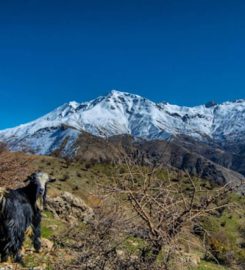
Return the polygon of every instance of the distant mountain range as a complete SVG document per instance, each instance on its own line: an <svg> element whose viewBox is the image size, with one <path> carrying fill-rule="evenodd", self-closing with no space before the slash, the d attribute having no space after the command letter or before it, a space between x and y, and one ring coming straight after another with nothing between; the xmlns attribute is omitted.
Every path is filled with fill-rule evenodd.
<svg viewBox="0 0 245 270"><path fill-rule="evenodd" d="M112 158L115 154L115 137L123 139L124 143L119 143L125 155L125 134L130 140L131 150L139 153L143 151L145 145L151 145L146 151L150 152L154 147L156 156L160 159L161 151L155 146L168 141L168 147L175 145L175 153L178 149L182 149L181 154L183 158L184 152L196 157L192 170L198 173L197 167L199 162L227 168L245 174L245 99L217 104L210 102L204 105L192 107L186 107L174 105L165 102L155 103L141 96L113 90L107 96L99 97L91 101L79 103L74 101L65 104L35 121L9 129L0 131L0 141L5 142L12 151L26 151L38 154L50 154L58 152L62 155L82 157L81 148L85 151L84 147L86 143L85 137L98 147L91 152L90 158L99 157L103 161L101 153L106 149L110 152L104 154L107 160ZM177 165L166 158L165 163L178 168L184 165ZM114 146L105 147L103 140ZM146 152L141 159L146 161ZM148 157L148 163L154 158ZM174 151L172 151L172 156L168 158L173 159ZM119 160L119 152L116 155ZM198 158L206 162L201 162ZM88 144L85 148L89 149Z"/></svg>

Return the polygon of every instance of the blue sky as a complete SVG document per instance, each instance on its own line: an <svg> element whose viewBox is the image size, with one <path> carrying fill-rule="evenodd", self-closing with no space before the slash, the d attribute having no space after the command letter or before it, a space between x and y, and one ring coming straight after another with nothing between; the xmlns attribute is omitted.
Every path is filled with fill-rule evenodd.
<svg viewBox="0 0 245 270"><path fill-rule="evenodd" d="M156 101L167 101L181 105L193 106L212 100L219 102L241 98L245 98L245 1L239 0L117 0L68 0L9 0L0 2L0 129L14 126L34 119L70 100L85 101L107 93L112 89L116 89L136 93Z"/></svg>

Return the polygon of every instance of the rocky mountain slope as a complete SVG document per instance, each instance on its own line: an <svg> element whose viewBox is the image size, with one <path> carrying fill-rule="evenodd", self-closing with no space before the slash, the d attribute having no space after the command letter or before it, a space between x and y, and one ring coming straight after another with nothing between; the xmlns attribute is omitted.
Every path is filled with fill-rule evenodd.
<svg viewBox="0 0 245 270"><path fill-rule="evenodd" d="M171 140L152 140L136 139L128 135L124 135L112 136L106 140L102 138L86 133L84 133L79 136L75 145L76 149L75 159L84 162L89 162L90 164L101 163L122 164L127 160L139 165L153 165L157 166L168 167L172 170L178 170L185 171L195 176L214 181L220 184L231 181L236 182L245 178L239 173L239 170L233 170L232 164L232 154L217 147L212 147L205 144L198 143L190 138L178 138ZM53 152L53 154L60 156L60 153Z"/></svg>

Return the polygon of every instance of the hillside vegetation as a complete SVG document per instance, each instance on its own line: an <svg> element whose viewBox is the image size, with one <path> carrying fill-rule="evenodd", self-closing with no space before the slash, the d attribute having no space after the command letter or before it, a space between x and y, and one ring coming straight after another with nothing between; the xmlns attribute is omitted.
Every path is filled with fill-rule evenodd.
<svg viewBox="0 0 245 270"><path fill-rule="evenodd" d="M230 191L230 187L223 189L206 180L190 177L188 173L159 167L153 170L149 167L125 163L120 165L90 162L78 160L74 162L69 160L46 156L38 156L0 151L0 186L11 187L21 186L25 177L34 171L39 170L44 171L59 180L48 189L48 208L43 212L42 233L43 250L39 253L34 252L27 237L23 253L25 265L0 264L0 269L129 269L183 269L202 270L245 269L245 198ZM183 212L191 202L191 211L181 216ZM207 198L214 198L206 209L207 213L203 210L208 202ZM175 228L172 225L180 215L181 218ZM68 196L65 192L72 194L72 199ZM81 216L76 210L81 208Z"/></svg>

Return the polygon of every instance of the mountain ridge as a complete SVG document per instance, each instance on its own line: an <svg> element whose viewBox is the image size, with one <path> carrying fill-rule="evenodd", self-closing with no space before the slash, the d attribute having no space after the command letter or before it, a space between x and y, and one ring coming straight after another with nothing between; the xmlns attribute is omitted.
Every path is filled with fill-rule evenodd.
<svg viewBox="0 0 245 270"><path fill-rule="evenodd" d="M201 105L190 107L174 105L164 102L156 103L138 95L112 90L108 95L99 97L90 101L81 103L74 101L69 102L62 105L51 112L31 122L12 128L0 131L0 136L2 140L12 145L15 144L16 138L20 139L24 143L23 139L30 136L43 129L52 128L56 128L63 125L70 126L73 130L73 134L85 131L97 136L104 137L108 137L116 135L126 134L147 139L165 139L171 136L182 135L187 135L193 137L198 140L205 141L210 139L220 143L239 139L241 135L244 139L245 130L243 123L245 119L245 100L230 101L211 106Z"/></svg>

